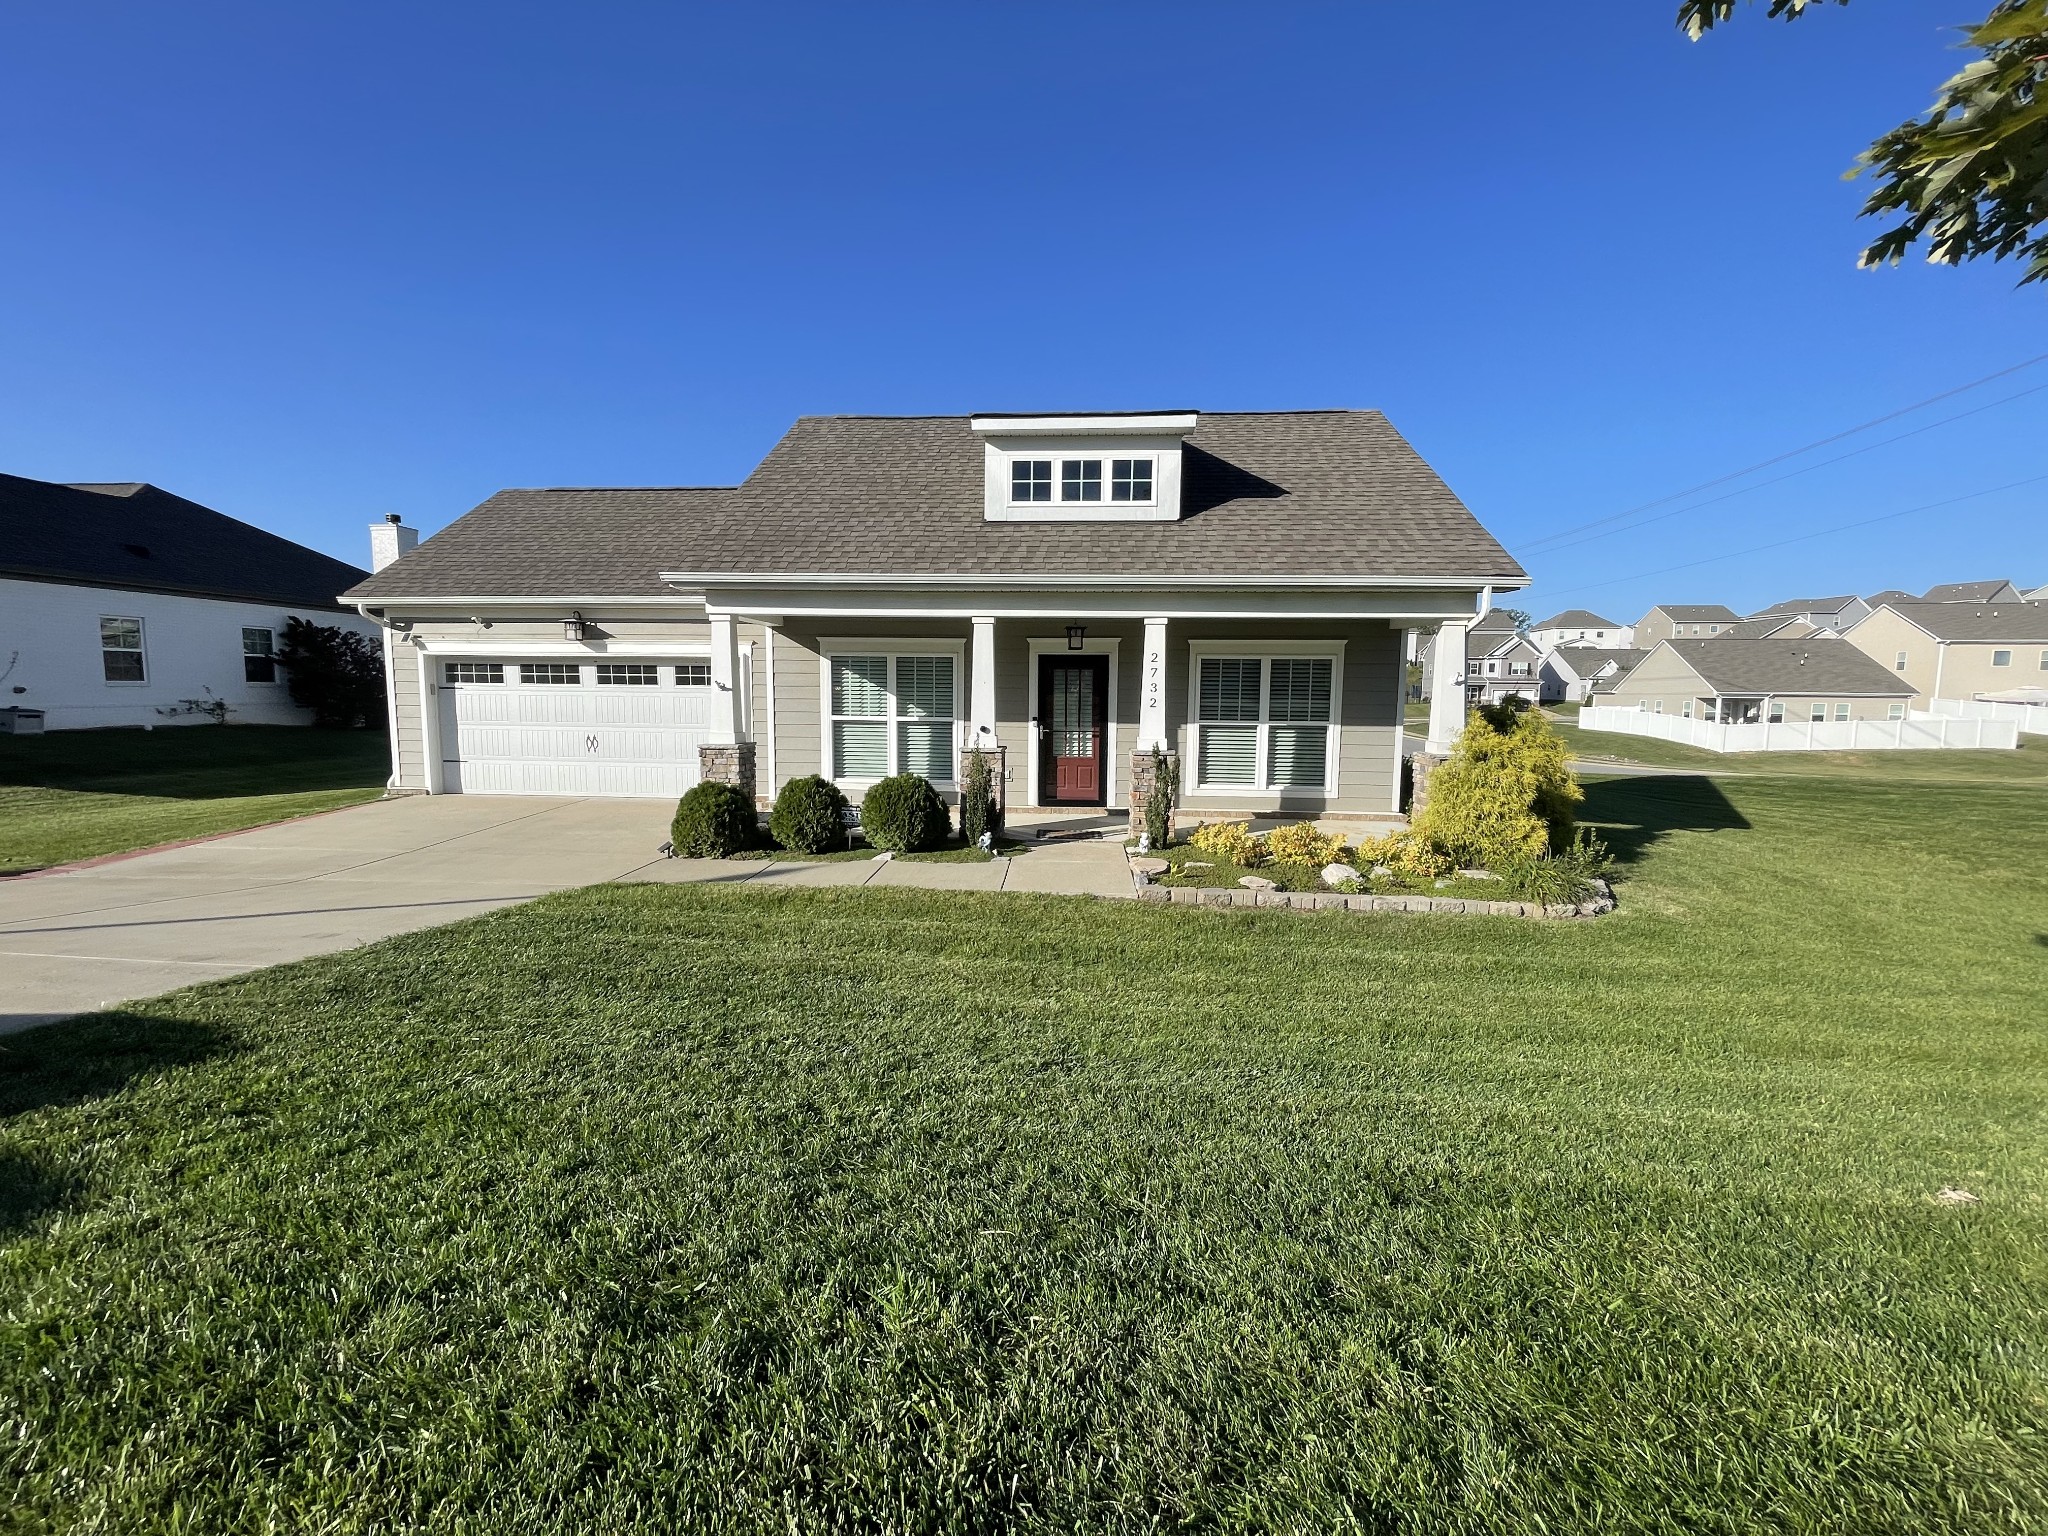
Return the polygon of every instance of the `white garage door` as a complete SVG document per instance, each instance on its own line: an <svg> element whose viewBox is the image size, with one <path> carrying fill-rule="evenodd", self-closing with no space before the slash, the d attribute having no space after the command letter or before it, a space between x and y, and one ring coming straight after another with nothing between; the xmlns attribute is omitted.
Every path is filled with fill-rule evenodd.
<svg viewBox="0 0 2048 1536"><path fill-rule="evenodd" d="M699 781L699 747L707 738L714 697L708 662L650 661L626 657L595 663L585 660L437 659L443 789L447 792L634 797L676 797Z"/></svg>

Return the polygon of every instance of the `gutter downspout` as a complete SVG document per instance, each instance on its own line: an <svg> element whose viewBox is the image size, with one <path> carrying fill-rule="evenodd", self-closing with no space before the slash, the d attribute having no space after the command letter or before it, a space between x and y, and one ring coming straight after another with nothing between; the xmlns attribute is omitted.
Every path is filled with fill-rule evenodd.
<svg viewBox="0 0 2048 1536"><path fill-rule="evenodd" d="M384 617L370 615L364 602L358 601L355 606L360 616L375 622L379 626L385 677L387 720L391 773L387 779L386 796L396 794L400 788L401 768L398 715L396 707L391 626Z"/></svg>

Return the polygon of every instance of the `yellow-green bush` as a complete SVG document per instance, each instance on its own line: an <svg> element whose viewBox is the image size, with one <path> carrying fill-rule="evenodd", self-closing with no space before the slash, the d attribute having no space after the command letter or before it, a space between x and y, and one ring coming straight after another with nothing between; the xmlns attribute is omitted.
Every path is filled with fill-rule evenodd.
<svg viewBox="0 0 2048 1536"><path fill-rule="evenodd" d="M1247 867L1254 867L1264 859L1267 851L1264 841L1251 833L1248 822L1213 822L1197 827L1187 840L1192 848L1221 860Z"/></svg>
<svg viewBox="0 0 2048 1536"><path fill-rule="evenodd" d="M1452 754L1429 778L1425 808L1413 825L1413 835L1458 863L1492 867L1545 855L1570 845L1574 822L1573 808L1584 795L1569 769L1565 744L1538 711L1474 710Z"/></svg>
<svg viewBox="0 0 2048 1536"><path fill-rule="evenodd" d="M1322 832L1312 823L1304 821L1282 825L1264 835L1267 851L1271 857L1279 861L1304 863L1320 867L1340 860L1349 851L1341 835Z"/></svg>

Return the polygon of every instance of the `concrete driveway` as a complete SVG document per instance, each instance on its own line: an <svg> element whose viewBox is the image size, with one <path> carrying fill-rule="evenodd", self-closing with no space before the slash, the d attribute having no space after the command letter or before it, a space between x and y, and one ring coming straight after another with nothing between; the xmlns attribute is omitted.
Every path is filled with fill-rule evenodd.
<svg viewBox="0 0 2048 1536"><path fill-rule="evenodd" d="M0 881L0 1033L462 918L558 890L619 878L655 861L674 808L668 801L448 796L385 801L87 868Z"/></svg>

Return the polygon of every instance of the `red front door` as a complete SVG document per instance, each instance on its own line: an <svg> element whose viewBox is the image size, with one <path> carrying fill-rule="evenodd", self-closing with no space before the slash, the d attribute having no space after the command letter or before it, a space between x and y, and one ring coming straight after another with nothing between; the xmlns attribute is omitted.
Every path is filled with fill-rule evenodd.
<svg viewBox="0 0 2048 1536"><path fill-rule="evenodd" d="M1108 658L1100 656L1046 657L1040 661L1039 692L1041 738L1040 799L1047 804L1104 804L1106 785Z"/></svg>

